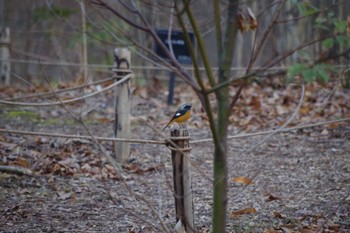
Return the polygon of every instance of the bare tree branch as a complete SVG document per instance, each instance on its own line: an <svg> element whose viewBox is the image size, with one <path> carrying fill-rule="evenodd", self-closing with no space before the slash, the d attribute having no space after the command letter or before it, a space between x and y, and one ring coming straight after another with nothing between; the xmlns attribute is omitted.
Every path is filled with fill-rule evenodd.
<svg viewBox="0 0 350 233"><path fill-rule="evenodd" d="M117 11L112 7L105 2L101 0L85 0L97 6L99 6L103 8L107 9L127 23L132 26L140 30L145 31L149 31L149 29L147 26L145 27L138 25L140 24L135 23L128 18L124 16L118 11ZM128 7L127 9L129 9ZM135 13L134 11L133 13Z"/></svg>
<svg viewBox="0 0 350 233"><path fill-rule="evenodd" d="M257 58L261 53L261 48L262 50L263 46L269 37L269 36L277 18L279 15L286 1L287 0L283 0L280 4L279 6L274 13L270 22L268 26L263 34L261 38L261 40L256 49L255 51L253 46L253 56L251 56L251 58L248 64L246 73L249 73Z"/></svg>

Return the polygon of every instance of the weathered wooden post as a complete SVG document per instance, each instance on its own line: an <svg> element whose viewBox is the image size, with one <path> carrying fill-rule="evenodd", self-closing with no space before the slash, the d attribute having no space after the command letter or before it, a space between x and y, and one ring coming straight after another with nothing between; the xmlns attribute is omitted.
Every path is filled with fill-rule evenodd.
<svg viewBox="0 0 350 233"><path fill-rule="evenodd" d="M10 60L9 62L10 56L10 29L7 27L3 27L5 28L0 28L0 83L5 83L5 85L10 85Z"/></svg>
<svg viewBox="0 0 350 233"><path fill-rule="evenodd" d="M124 82L116 86L115 109L115 116L114 133L115 137L124 138L130 138L130 108L131 104L130 85L129 79ZM115 67L116 81L120 80L122 78L126 75L130 73L130 61L131 57L130 50L126 48L116 48L114 52ZM126 161L129 157L130 151L130 147L129 143L121 142L115 142L115 157L118 162L122 162Z"/></svg>
<svg viewBox="0 0 350 233"><path fill-rule="evenodd" d="M187 128L180 128L171 131L171 140L176 144L175 148L173 144L169 146L172 152L173 179L174 181L174 191L175 201L177 229L174 231L178 232L182 232L191 233L195 232L194 227L194 216L193 205L192 188L190 168L190 151L191 149L189 145L189 134Z"/></svg>

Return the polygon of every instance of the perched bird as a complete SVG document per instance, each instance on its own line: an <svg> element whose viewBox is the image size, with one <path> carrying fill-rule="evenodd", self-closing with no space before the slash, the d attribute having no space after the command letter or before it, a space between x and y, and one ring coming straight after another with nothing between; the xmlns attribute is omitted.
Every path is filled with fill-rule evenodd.
<svg viewBox="0 0 350 233"><path fill-rule="evenodd" d="M186 103L181 106L180 107L175 113L171 119L168 123L163 129L164 130L171 124L174 122L178 123L181 127L183 126L182 123L188 120L191 114L191 109L192 105L190 103Z"/></svg>

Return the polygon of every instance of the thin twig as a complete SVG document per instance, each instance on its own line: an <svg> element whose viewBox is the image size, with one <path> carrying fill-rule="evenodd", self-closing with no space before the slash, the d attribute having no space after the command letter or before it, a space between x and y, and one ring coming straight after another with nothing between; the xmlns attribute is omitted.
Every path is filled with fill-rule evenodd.
<svg viewBox="0 0 350 233"><path fill-rule="evenodd" d="M4 165L0 165L0 172L11 173L11 174L22 175L32 175L33 173L30 169L22 167L16 166Z"/></svg>

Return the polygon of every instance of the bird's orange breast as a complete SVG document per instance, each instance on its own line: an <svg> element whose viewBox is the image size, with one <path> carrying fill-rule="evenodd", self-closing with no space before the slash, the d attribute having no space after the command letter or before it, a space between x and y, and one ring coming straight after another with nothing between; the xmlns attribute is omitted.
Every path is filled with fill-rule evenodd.
<svg viewBox="0 0 350 233"><path fill-rule="evenodd" d="M175 118L173 121L179 123L186 122L184 121L188 120L191 114L191 111L187 111L186 113L180 116Z"/></svg>

